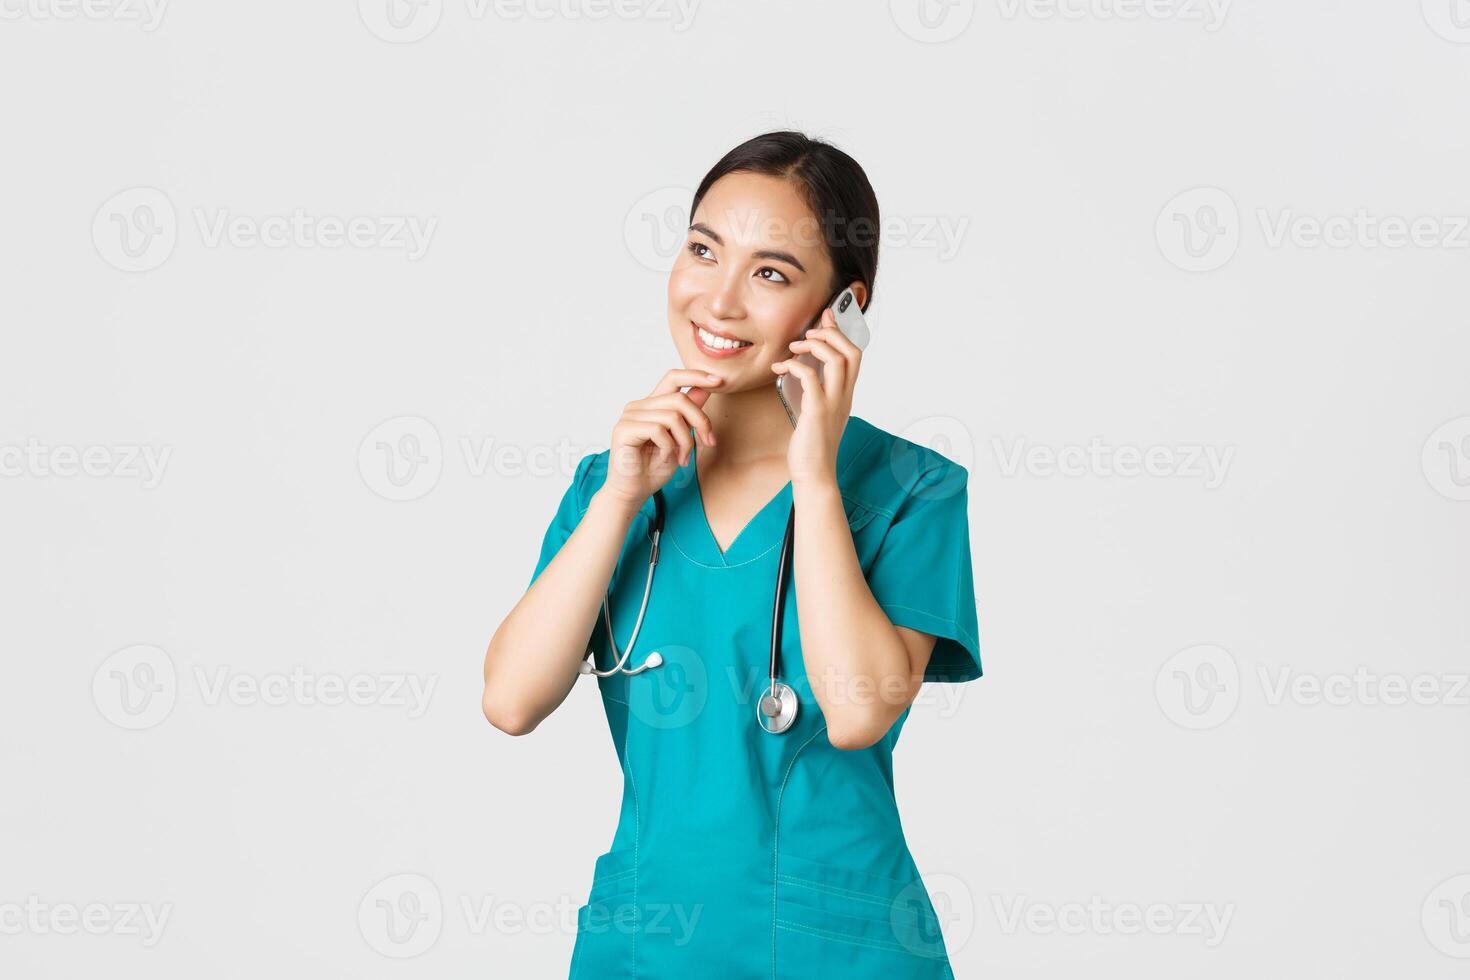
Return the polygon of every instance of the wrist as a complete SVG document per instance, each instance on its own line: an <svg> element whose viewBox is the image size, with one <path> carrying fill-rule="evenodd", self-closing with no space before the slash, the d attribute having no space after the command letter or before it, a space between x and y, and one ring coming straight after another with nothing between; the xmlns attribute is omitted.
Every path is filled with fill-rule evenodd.
<svg viewBox="0 0 1470 980"><path fill-rule="evenodd" d="M819 477L796 479L792 480L793 503L805 502L809 506L815 506L825 501L840 500L842 496L834 473Z"/></svg>
<svg viewBox="0 0 1470 980"><path fill-rule="evenodd" d="M635 501L611 489L605 485L594 492L589 502L588 511L590 513L595 510L629 523L640 509L643 501Z"/></svg>

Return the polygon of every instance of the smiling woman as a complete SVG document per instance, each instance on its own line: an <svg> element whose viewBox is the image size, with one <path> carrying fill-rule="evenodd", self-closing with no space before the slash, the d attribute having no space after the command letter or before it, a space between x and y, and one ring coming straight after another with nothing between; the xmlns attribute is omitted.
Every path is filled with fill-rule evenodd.
<svg viewBox="0 0 1470 980"><path fill-rule="evenodd" d="M705 177L692 199L688 236L667 282L667 325L682 366L667 371L648 395L626 403L605 452L584 456L546 532L527 591L492 638L486 657L483 711L496 728L525 735L563 701L581 671L595 674L624 781L623 804L610 848L597 859L572 958L573 978L674 977L716 967L724 979L952 978L939 920L906 844L893 792L893 748L922 682L962 682L981 676L968 528L967 473L958 463L849 414L863 352L839 330L828 303L846 288L866 309L877 270L878 202L861 167L842 150L796 133L776 131L732 149ZM798 379L805 394L795 427L774 390L779 376Z"/></svg>

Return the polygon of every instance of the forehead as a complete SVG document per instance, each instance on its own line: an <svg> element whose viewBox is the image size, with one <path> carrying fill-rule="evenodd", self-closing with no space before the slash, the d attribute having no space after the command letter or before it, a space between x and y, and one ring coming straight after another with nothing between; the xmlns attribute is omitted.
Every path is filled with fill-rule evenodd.
<svg viewBox="0 0 1470 980"><path fill-rule="evenodd" d="M792 253L807 264L809 259L818 263L826 258L821 226L794 181L766 175L736 172L724 175L709 187L691 220L709 226L730 246L752 249L778 249Z"/></svg>

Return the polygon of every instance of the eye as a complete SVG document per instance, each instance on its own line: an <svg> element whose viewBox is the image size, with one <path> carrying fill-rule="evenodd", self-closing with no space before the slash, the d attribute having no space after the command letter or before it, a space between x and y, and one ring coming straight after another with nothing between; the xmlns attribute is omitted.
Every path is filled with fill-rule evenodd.
<svg viewBox="0 0 1470 980"><path fill-rule="evenodd" d="M689 252L698 258L709 258L705 253L709 252L709 248L703 243L696 240L691 240L686 247Z"/></svg>
<svg viewBox="0 0 1470 980"><path fill-rule="evenodd" d="M771 267L767 266L759 269L756 274L763 277L768 281L782 283L790 282L781 272ZM769 273L776 278L773 279L763 276L764 273Z"/></svg>

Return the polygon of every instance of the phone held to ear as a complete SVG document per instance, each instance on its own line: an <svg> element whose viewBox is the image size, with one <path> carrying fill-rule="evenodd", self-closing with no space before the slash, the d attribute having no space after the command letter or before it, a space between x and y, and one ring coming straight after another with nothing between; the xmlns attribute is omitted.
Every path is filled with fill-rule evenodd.
<svg viewBox="0 0 1470 980"><path fill-rule="evenodd" d="M871 332L862 313L861 308L851 288L844 288L834 299L828 308L832 310L839 330L861 351L867 347L871 338ZM779 375L776 381L777 392L793 426L797 424L801 409L802 391L800 379L792 373ZM821 378L822 362L809 353L801 353L798 360L815 368ZM820 323L820 317L808 328L808 332Z"/></svg>

